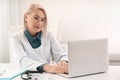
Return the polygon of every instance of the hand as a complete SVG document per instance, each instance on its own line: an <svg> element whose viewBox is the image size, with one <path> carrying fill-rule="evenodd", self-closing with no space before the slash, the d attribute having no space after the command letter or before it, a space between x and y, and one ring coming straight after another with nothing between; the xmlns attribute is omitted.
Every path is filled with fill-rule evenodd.
<svg viewBox="0 0 120 80"><path fill-rule="evenodd" d="M65 73L64 69L60 66L62 65L54 64L46 64L43 66L43 70L46 72L51 73L58 73L62 74Z"/></svg>
<svg viewBox="0 0 120 80"><path fill-rule="evenodd" d="M59 62L58 61L58 65L60 65L60 66L64 71L64 73L68 73L68 63L64 60Z"/></svg>

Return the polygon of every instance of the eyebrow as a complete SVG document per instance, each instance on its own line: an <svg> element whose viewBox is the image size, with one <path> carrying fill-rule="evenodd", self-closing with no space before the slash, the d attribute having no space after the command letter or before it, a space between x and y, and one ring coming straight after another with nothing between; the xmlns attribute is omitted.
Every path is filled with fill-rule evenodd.
<svg viewBox="0 0 120 80"><path fill-rule="evenodd" d="M37 17L42 18L38 15L34 15ZM43 17L43 19L46 19L46 17Z"/></svg>

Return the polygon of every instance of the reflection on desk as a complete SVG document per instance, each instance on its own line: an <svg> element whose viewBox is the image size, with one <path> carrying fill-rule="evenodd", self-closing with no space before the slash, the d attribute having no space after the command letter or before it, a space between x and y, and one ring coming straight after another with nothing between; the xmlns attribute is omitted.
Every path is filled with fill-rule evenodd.
<svg viewBox="0 0 120 80"><path fill-rule="evenodd" d="M37 76L38 80L120 80L120 66L109 66L109 68L108 72L99 74L86 76L74 78L67 78L54 74L46 73L40 74ZM2 67L12 65L10 64L0 64L0 69ZM12 80L23 80L19 77L21 76L18 77Z"/></svg>
<svg viewBox="0 0 120 80"><path fill-rule="evenodd" d="M25 72L27 70L23 70L14 66L12 67L13 66L9 67L11 66L9 65L4 66L6 65L0 65L0 70L1 68L0 72L1 72L0 76L0 80L11 80L15 78Z"/></svg>

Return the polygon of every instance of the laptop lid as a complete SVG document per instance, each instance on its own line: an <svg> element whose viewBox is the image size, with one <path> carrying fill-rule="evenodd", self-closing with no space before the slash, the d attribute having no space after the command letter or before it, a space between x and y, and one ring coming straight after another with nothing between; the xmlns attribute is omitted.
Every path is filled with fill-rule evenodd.
<svg viewBox="0 0 120 80"><path fill-rule="evenodd" d="M108 58L108 40L106 39L96 39L92 40L87 40L73 41L69 41L68 44L68 61L69 59L68 68L68 77L72 77L81 76L92 74L98 73L105 72L108 70L108 61L109 63Z"/></svg>

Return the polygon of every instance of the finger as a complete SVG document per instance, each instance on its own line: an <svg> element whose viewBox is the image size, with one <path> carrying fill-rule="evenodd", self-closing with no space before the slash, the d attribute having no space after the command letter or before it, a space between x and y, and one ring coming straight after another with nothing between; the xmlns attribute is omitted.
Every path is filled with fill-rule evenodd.
<svg viewBox="0 0 120 80"><path fill-rule="evenodd" d="M59 69L63 71L64 73L68 73L68 65L66 64L67 65L62 66L64 65L60 66L59 65Z"/></svg>
<svg viewBox="0 0 120 80"><path fill-rule="evenodd" d="M68 68L66 68L65 71L65 73L68 73Z"/></svg>
<svg viewBox="0 0 120 80"><path fill-rule="evenodd" d="M67 72L68 74L68 64L66 64L64 68L66 74Z"/></svg>
<svg viewBox="0 0 120 80"><path fill-rule="evenodd" d="M62 61L57 64L60 65L63 67L64 67L68 64L64 61Z"/></svg>
<svg viewBox="0 0 120 80"><path fill-rule="evenodd" d="M62 65L65 70L67 70L68 64L67 62L62 62Z"/></svg>
<svg viewBox="0 0 120 80"><path fill-rule="evenodd" d="M64 72L64 70L63 69L59 69L55 71L58 73L59 73L63 74Z"/></svg>
<svg viewBox="0 0 120 80"><path fill-rule="evenodd" d="M52 65L52 70L51 68L52 72L52 73L61 74L68 73L68 69L66 64L66 66L60 65L56 64L58 65Z"/></svg>
<svg viewBox="0 0 120 80"><path fill-rule="evenodd" d="M63 69L64 71L64 73L68 73L68 63L66 61L62 61L58 63L58 65L59 69Z"/></svg>

